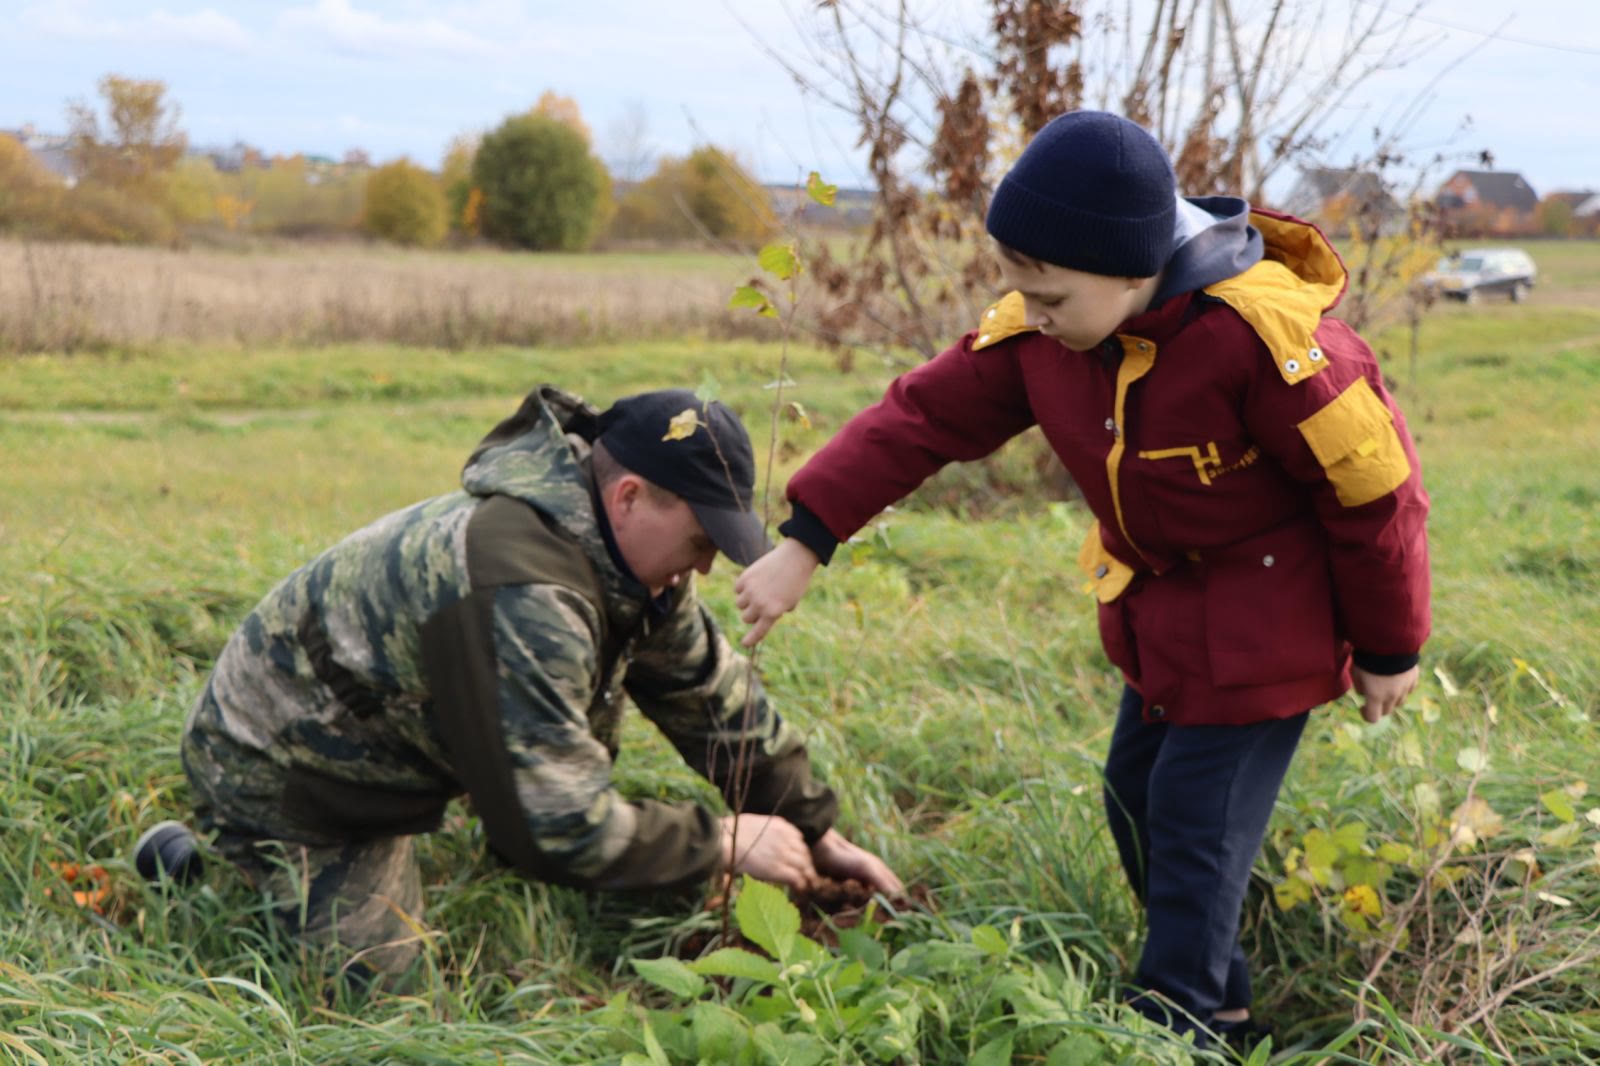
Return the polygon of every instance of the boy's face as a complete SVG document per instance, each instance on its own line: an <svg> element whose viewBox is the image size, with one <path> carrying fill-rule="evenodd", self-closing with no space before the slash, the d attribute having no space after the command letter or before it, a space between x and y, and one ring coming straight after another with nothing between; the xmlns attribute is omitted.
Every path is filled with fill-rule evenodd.
<svg viewBox="0 0 1600 1066"><path fill-rule="evenodd" d="M1088 350L1111 335L1122 322L1146 309L1150 295L1149 279L1115 277L1088 273L1051 264L1017 262L1002 254L997 258L1006 289L1019 291L1024 296L1026 323L1074 350Z"/></svg>

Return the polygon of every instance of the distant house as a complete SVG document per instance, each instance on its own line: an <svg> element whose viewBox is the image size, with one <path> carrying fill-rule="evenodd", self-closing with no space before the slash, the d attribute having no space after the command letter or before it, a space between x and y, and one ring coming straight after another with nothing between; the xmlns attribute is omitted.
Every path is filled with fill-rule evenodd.
<svg viewBox="0 0 1600 1066"><path fill-rule="evenodd" d="M774 210L783 218L797 217L800 222L812 225L851 228L868 225L872 217L874 194L872 190L838 187L833 207L821 205L811 200L804 187L790 184L767 184L763 186L769 196Z"/></svg>
<svg viewBox="0 0 1600 1066"><path fill-rule="evenodd" d="M1574 236L1600 236L1600 192L1591 192L1573 204L1572 215L1573 225L1570 233Z"/></svg>
<svg viewBox="0 0 1600 1066"><path fill-rule="evenodd" d="M236 141L231 145L189 146L187 154L193 157L208 159L217 171L227 173L237 173L250 163L252 154L256 151L243 141Z"/></svg>
<svg viewBox="0 0 1600 1066"><path fill-rule="evenodd" d="M74 187L78 179L77 169L69 150L69 139L64 136L39 133L32 124L25 124L18 130L0 130L0 135L10 136L24 147L43 169L57 177L68 188Z"/></svg>
<svg viewBox="0 0 1600 1066"><path fill-rule="evenodd" d="M1436 198L1442 222L1448 232L1463 235L1521 235L1536 233L1538 226L1537 211L1539 196L1519 173L1503 171L1461 171L1455 172L1440 188Z"/></svg>
<svg viewBox="0 0 1600 1066"><path fill-rule="evenodd" d="M1371 210L1377 213L1380 232L1394 233L1405 225L1406 210L1387 190L1377 174L1354 168L1305 167L1283 204L1287 212L1316 223L1325 230L1341 230L1362 211Z"/></svg>

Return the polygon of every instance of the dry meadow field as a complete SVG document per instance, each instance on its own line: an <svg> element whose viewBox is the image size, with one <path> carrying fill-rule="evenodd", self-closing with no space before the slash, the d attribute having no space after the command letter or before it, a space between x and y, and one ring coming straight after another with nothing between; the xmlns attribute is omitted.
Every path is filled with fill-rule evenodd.
<svg viewBox="0 0 1600 1066"><path fill-rule="evenodd" d="M461 350L491 344L531 345L593 343L625 338L699 336L715 339L768 336L771 323L725 307L732 288L757 270L752 260L735 253L667 251L600 255L535 255L493 251L416 253L356 243L262 245L240 250L121 247L0 241L0 351L80 351L140 349L175 344L240 346L317 345L373 341Z"/></svg>

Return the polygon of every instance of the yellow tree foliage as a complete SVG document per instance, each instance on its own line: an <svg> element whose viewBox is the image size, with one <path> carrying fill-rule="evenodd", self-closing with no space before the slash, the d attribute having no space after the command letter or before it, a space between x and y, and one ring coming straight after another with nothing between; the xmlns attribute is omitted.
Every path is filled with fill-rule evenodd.
<svg viewBox="0 0 1600 1066"><path fill-rule="evenodd" d="M299 156L275 159L271 165L246 165L238 174L228 176L224 191L254 205L248 219L251 231L289 236L323 235L344 232L360 227L367 170L361 167L316 165Z"/></svg>
<svg viewBox="0 0 1600 1066"><path fill-rule="evenodd" d="M612 235L625 239L678 240L709 239L753 246L762 243L778 230L779 221L767 193L730 154L713 146L702 146L683 159L665 158L653 175L624 196L617 210Z"/></svg>
<svg viewBox="0 0 1600 1066"><path fill-rule="evenodd" d="M249 217L255 206L253 200L246 200L231 194L224 193L216 196L214 204L215 213L229 232L236 232Z"/></svg>
<svg viewBox="0 0 1600 1066"><path fill-rule="evenodd" d="M573 98L561 95L551 90L545 90L530 113L552 118L570 127L582 136L585 144L591 146L593 142L591 130L582 117L580 107Z"/></svg>
<svg viewBox="0 0 1600 1066"><path fill-rule="evenodd" d="M13 138L0 134L0 232L14 230L35 231L46 227L58 208L63 192L60 182L33 158L32 154L20 143Z"/></svg>
<svg viewBox="0 0 1600 1066"><path fill-rule="evenodd" d="M68 106L70 150L83 182L102 185L154 204L161 196L161 177L174 168L183 155L187 140L178 126L179 108L166 99L166 86L158 80L142 80L107 74L98 85L105 112L104 125L98 110L81 101Z"/></svg>
<svg viewBox="0 0 1600 1066"><path fill-rule="evenodd" d="M472 236L478 235L478 212L481 207L482 193L472 186L472 168L478 145L478 137L461 134L451 141L441 166L439 179L448 203L450 230Z"/></svg>
<svg viewBox="0 0 1600 1066"><path fill-rule="evenodd" d="M165 201L169 213L179 222L185 224L205 224L220 217L215 205L222 192L222 176L209 158L202 156L185 157L164 179Z"/></svg>
<svg viewBox="0 0 1600 1066"><path fill-rule="evenodd" d="M402 158L374 170L367 176L363 213L363 228L372 235L401 244L428 247L436 246L443 238L448 228L448 209L444 192L432 174Z"/></svg>

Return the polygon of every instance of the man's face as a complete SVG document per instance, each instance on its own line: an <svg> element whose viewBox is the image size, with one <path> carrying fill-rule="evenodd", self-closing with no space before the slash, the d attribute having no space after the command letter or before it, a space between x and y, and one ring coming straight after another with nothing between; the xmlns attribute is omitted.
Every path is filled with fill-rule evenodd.
<svg viewBox="0 0 1600 1066"><path fill-rule="evenodd" d="M709 575L718 551L690 507L683 499L655 489L636 475L624 474L603 496L617 547L632 573L655 595L679 585L692 570Z"/></svg>
<svg viewBox="0 0 1600 1066"><path fill-rule="evenodd" d="M1090 349L1111 335L1120 324L1144 309L1139 298L1144 279L1124 278L1093 274L1045 263L1023 264L999 255L999 267L1006 289L1020 291L1025 301L1026 323L1070 348L1082 351Z"/></svg>

